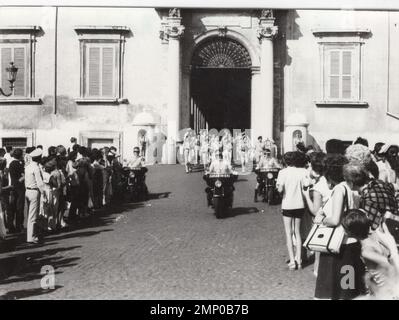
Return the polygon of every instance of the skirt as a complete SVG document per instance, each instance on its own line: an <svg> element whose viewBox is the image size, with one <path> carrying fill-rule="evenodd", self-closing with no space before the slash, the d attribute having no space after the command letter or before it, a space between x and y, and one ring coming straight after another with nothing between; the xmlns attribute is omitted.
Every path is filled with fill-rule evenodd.
<svg viewBox="0 0 399 320"><path fill-rule="evenodd" d="M357 242L357 243L342 245L339 254L320 253L320 258L316 283L315 294L315 298L319 299L346 300L353 299L366 292L366 288L364 279L365 271L365 267L360 257L361 251L361 244Z"/></svg>

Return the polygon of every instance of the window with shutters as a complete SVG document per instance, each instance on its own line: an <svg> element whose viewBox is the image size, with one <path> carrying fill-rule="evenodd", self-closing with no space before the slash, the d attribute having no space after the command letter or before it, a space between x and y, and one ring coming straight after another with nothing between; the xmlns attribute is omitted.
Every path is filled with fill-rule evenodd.
<svg viewBox="0 0 399 320"><path fill-rule="evenodd" d="M320 54L320 98L315 101L316 105L323 106L333 105L350 106L368 106L367 102L362 100L362 45L364 42L364 38L370 34L370 30L366 29L355 29L341 29L337 30L321 29L317 29L313 30L313 34L319 38Z"/></svg>
<svg viewBox="0 0 399 320"><path fill-rule="evenodd" d="M126 36L130 34L130 29L123 26L75 26L75 30L79 37L80 45L81 78L80 87L80 97L74 100L78 103L122 103L127 100L123 98L123 65L125 41Z"/></svg>
<svg viewBox="0 0 399 320"><path fill-rule="evenodd" d="M91 98L114 98L118 97L117 88L119 68L118 57L118 49L116 45L111 43L108 44L104 43L87 43L85 47L84 58L85 70L84 79L84 97Z"/></svg>
<svg viewBox="0 0 399 320"><path fill-rule="evenodd" d="M356 49L350 46L325 46L324 59L325 59L324 64L323 98L327 101L359 101L360 99L359 85L360 79L359 60L356 56Z"/></svg>

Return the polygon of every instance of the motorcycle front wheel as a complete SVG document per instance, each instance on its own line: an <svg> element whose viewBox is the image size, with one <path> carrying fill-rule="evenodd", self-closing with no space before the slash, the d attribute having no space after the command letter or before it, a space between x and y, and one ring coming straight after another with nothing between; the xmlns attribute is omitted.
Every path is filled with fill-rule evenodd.
<svg viewBox="0 0 399 320"><path fill-rule="evenodd" d="M221 198L215 198L213 199L215 214L217 219L221 219L223 217L224 213L225 206L224 204L224 200Z"/></svg>
<svg viewBox="0 0 399 320"><path fill-rule="evenodd" d="M268 204L271 205L274 203L274 193L273 188L269 188L268 193L267 191Z"/></svg>

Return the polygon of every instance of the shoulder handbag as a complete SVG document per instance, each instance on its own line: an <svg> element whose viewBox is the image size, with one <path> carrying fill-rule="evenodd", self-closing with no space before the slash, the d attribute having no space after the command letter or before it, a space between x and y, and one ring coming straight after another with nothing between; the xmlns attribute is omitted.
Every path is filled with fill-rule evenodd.
<svg viewBox="0 0 399 320"><path fill-rule="evenodd" d="M331 227L325 226L321 224L313 224L313 225L303 245L303 246L312 251L334 254L338 254L345 235L345 232L341 224L335 227ZM347 188L345 187L345 193L344 198L345 208L349 207L348 203L348 199ZM330 198L327 202L328 202L332 199L332 194Z"/></svg>

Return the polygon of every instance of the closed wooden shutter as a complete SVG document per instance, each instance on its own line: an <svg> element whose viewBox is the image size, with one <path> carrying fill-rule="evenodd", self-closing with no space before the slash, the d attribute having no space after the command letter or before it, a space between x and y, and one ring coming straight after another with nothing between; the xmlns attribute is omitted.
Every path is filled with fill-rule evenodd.
<svg viewBox="0 0 399 320"><path fill-rule="evenodd" d="M350 51L343 51L342 54L342 98L346 98L347 99L351 98L352 94L352 52Z"/></svg>
<svg viewBox="0 0 399 320"><path fill-rule="evenodd" d="M91 96L100 96L100 48L90 47L88 53L88 95Z"/></svg>
<svg viewBox="0 0 399 320"><path fill-rule="evenodd" d="M1 48L1 72L0 70L1 76L1 87L6 94L10 92L8 79L8 75L7 74L6 69L9 65L9 64L12 60L12 49L10 48Z"/></svg>
<svg viewBox="0 0 399 320"><path fill-rule="evenodd" d="M17 96L26 96L26 83L25 85L26 79L26 65L25 67L26 61L25 48L23 47L17 47L15 48L14 49L14 65L18 68L17 77L15 83L14 95Z"/></svg>
<svg viewBox="0 0 399 320"><path fill-rule="evenodd" d="M103 48L102 49L102 96L113 96L114 92L114 48L110 47L105 47Z"/></svg>
<svg viewBox="0 0 399 320"><path fill-rule="evenodd" d="M339 98L340 94L339 93L340 72L340 52L338 51L331 51L330 54L330 98Z"/></svg>

